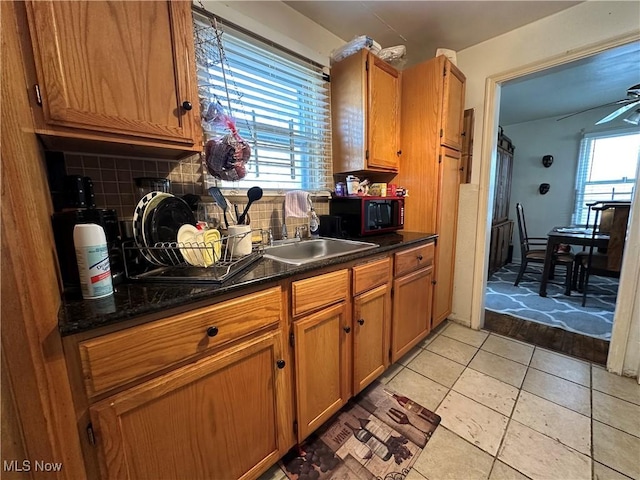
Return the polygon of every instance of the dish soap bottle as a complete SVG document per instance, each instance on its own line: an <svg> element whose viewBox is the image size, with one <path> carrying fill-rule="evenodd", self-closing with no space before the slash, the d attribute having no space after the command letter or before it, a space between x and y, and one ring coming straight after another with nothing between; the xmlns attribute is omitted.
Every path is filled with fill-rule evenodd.
<svg viewBox="0 0 640 480"><path fill-rule="evenodd" d="M319 219L312 206L311 211L309 225L309 229L311 237L318 237L319 235Z"/></svg>

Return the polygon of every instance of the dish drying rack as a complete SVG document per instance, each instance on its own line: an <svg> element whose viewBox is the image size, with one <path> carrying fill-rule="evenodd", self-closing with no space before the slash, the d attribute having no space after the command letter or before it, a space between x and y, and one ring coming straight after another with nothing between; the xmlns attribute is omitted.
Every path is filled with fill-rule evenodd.
<svg viewBox="0 0 640 480"><path fill-rule="evenodd" d="M263 256L265 239L269 232L260 228L249 231L232 235L225 235L212 242L161 242L154 245L141 247L133 241L123 242L122 246L126 278L136 281L167 283L183 282L188 283L221 283L236 275ZM252 249L250 254L242 256L235 256L235 246L248 235L252 238L257 231L260 235L260 241L252 244ZM192 259L203 259L203 265L195 265L187 261L185 257Z"/></svg>

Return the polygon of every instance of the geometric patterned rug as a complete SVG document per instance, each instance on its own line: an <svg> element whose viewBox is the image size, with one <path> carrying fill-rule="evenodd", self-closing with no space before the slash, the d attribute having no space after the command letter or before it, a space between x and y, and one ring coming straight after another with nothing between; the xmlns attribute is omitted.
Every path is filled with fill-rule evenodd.
<svg viewBox="0 0 640 480"><path fill-rule="evenodd" d="M564 285L549 282L547 288L547 297L540 297L538 293L541 270L535 265L529 265L518 287L513 285L519 268L518 264L508 264L488 278L485 301L485 308L497 312L507 314L527 320L610 341L619 279L590 275L586 306L582 308L582 294L574 290L570 296L564 295ZM555 283L564 281L564 267L558 266Z"/></svg>
<svg viewBox="0 0 640 480"><path fill-rule="evenodd" d="M389 389L378 381L374 381L369 387L352 399L335 415L308 437L299 447L295 447L280 460L279 465L290 480L369 480L384 479L403 480L407 475L441 420L439 416L406 397Z"/></svg>

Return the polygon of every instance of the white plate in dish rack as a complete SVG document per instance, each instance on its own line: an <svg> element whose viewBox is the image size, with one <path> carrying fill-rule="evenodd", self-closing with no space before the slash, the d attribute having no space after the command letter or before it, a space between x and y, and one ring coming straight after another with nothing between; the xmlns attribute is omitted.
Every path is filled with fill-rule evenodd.
<svg viewBox="0 0 640 480"><path fill-rule="evenodd" d="M186 224L179 228L177 239L180 251L187 263L193 266L200 266L204 263L201 252L197 248L193 248L197 243L197 236L200 232L194 225Z"/></svg>

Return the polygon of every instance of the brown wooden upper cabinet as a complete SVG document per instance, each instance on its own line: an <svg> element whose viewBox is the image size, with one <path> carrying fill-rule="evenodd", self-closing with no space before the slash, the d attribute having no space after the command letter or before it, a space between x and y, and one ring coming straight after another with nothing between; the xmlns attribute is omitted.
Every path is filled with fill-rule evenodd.
<svg viewBox="0 0 640 480"><path fill-rule="evenodd" d="M45 145L63 137L68 143L63 146L73 149L75 145L80 148L100 143L141 146L162 156L180 156L179 152L202 150L202 130L200 126L192 27L191 3L182 1L138 2L102 1L80 2L35 1L27 3L27 14L35 67L34 115L37 131L43 138ZM162 148L176 152L162 155Z"/></svg>
<svg viewBox="0 0 640 480"><path fill-rule="evenodd" d="M383 172L397 172L399 167L400 149L400 73L394 68L366 50L362 50L331 66L332 121L333 129L333 159L334 173L354 172L363 170Z"/></svg>
<svg viewBox="0 0 640 480"><path fill-rule="evenodd" d="M462 72L452 63L445 57L441 56L436 58L439 64L442 64L443 78L443 101L440 132L440 144L459 151L462 151L462 136L464 121L463 116L466 78Z"/></svg>

